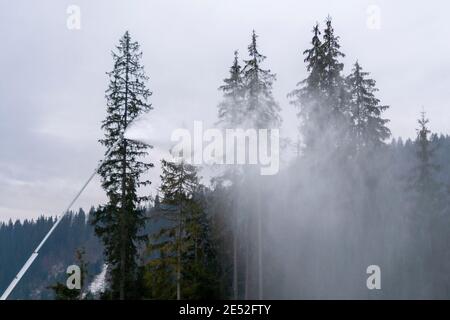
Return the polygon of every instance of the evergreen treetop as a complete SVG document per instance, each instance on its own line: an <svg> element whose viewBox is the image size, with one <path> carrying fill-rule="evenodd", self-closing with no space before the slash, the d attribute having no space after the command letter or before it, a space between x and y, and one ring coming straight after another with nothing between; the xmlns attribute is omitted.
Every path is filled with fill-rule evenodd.
<svg viewBox="0 0 450 320"><path fill-rule="evenodd" d="M251 42L248 47L249 60L244 60L243 79L245 87L246 113L245 113L248 125L258 128L269 128L278 127L281 123L281 119L279 115L280 107L274 99L272 92L272 86L277 76L268 69L262 69L261 64L267 58L258 51L257 42L257 35L253 29Z"/></svg>
<svg viewBox="0 0 450 320"><path fill-rule="evenodd" d="M381 117L383 112L389 108L389 106L380 104L380 100L374 96L377 91L375 80L368 78L369 73L364 71L357 60L351 73L346 79L350 95L350 106L352 122L352 134L354 138L357 149L364 147L374 147L382 145L386 139L390 137L390 131L386 124L390 121Z"/></svg>
<svg viewBox="0 0 450 320"><path fill-rule="evenodd" d="M242 76L242 69L239 63L238 51L234 51L234 60L229 72L229 78L224 79L224 84L218 88L223 92L223 101L219 104L218 117L220 123L229 128L239 126L244 120L245 108L244 103L244 86Z"/></svg>

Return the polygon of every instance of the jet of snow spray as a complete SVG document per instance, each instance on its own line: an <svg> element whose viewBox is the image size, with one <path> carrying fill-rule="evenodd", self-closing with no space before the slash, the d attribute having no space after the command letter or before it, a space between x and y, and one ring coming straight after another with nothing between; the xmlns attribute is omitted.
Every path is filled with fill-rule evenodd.
<svg viewBox="0 0 450 320"><path fill-rule="evenodd" d="M194 133L194 126L195 121L188 123L170 120L162 114L158 114L157 111L152 111L151 119L148 114L144 114L132 122L127 128L127 130L124 136L127 139L141 142L145 144L155 144L158 153L164 157L169 159L173 157L172 152L173 147L179 142L180 137L175 134L181 130L191 133ZM200 152L198 149L202 146L198 146L193 152Z"/></svg>
<svg viewBox="0 0 450 320"><path fill-rule="evenodd" d="M86 182L67 207L65 211L57 218L55 223L36 248L32 254L12 281L0 298L0 300L6 300L11 293L24 275L28 270L38 255L40 250L45 243L57 227L63 218L69 211L85 189L97 173L101 166L103 165L104 161L117 146L124 138L122 135L110 148L105 155L104 159L100 162ZM128 134L125 138L130 140L134 140Z"/></svg>

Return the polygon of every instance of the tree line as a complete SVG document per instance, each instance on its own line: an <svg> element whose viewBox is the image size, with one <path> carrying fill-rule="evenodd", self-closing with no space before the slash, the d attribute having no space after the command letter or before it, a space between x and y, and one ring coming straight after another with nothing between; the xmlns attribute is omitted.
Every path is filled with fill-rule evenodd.
<svg viewBox="0 0 450 320"><path fill-rule="evenodd" d="M43 248L38 258L12 293L9 299L54 299L54 291L49 287L56 282L65 283L66 276L66 269L69 265L78 264L75 253L83 248L85 258L88 263L87 273L93 276L99 273L103 263L103 257L97 253L102 251L102 245L95 235L88 216L95 210L91 209L87 214L81 209L77 212L70 212L65 216L47 244ZM37 245L55 222L55 218L42 216L35 220L11 221L0 223L0 291L4 291L28 258Z"/></svg>

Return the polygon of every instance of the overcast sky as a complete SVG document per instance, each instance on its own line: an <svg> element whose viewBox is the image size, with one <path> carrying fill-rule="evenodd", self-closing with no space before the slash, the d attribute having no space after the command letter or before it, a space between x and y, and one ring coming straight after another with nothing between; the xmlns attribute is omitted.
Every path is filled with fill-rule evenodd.
<svg viewBox="0 0 450 320"><path fill-rule="evenodd" d="M215 120L220 93L216 90L227 73L236 48L244 58L252 29L258 32L260 51L267 56L266 66L278 75L273 91L283 110L283 135L295 137L295 111L288 103L286 95L306 74L301 52L308 47L313 24L318 21L322 24L328 13L332 16L336 32L340 37L347 73L355 59L376 79L382 103L392 106L385 116L391 119L390 127L395 137L414 137L418 113L425 107L434 132L449 133L450 50L448 14L450 6L446 1L355 1L245 0L179 0L113 1L109 0L63 1L2 0L0 4L1 73L0 90L0 220L31 218L43 214L58 214L72 198L101 158L104 151L97 141L102 135L99 125L105 114L104 91L107 85L106 72L112 69L111 51L126 29L141 45L146 72L150 76L149 87L154 93L151 99L154 109L150 115L161 124L168 120L181 126L200 119L211 125ZM97 178L87 189L76 206L87 208L105 200ZM68 5L78 5L81 11L81 30L67 29ZM370 5L376 5L380 12L380 28L368 28ZM154 164L159 167L160 149L153 152ZM159 169L151 172L157 186Z"/></svg>

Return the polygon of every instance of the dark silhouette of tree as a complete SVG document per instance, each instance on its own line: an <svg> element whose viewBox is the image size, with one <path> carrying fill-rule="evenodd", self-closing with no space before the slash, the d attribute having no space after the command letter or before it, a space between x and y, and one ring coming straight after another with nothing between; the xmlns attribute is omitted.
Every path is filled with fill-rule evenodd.
<svg viewBox="0 0 450 320"><path fill-rule="evenodd" d="M127 31L120 40L115 52L113 52L114 69L109 73L110 83L106 92L107 104L107 115L102 124L102 128L105 132L105 138L99 141L108 149L115 147L99 170L102 180L102 186L106 192L109 200L107 204L97 211L93 220L96 232L103 241L105 249L105 254L111 281L111 291L112 297L121 299L132 298L136 283L137 269L137 247L139 242L146 239L139 233L144 225L144 212L141 207L142 201L147 201L148 197L137 195L139 187L149 185L150 181L140 178L154 164L142 161L143 157L148 155L149 146L137 141L127 140L123 135L130 122L140 115L152 109L148 99L151 93L145 86L148 79L140 62L142 54L138 43L133 41ZM116 145L117 140L121 142Z"/></svg>

